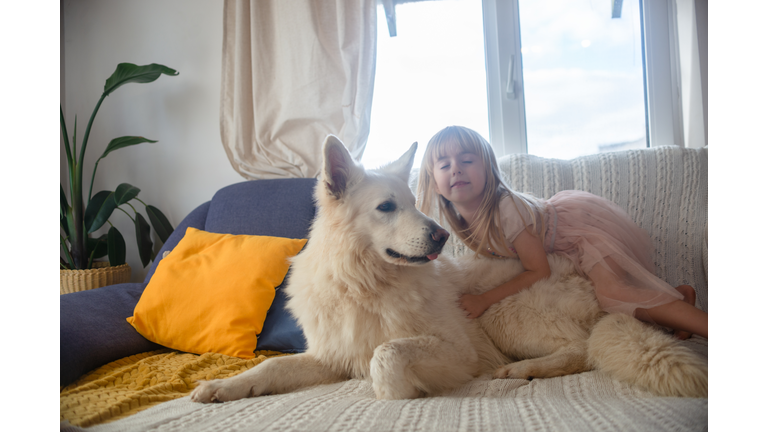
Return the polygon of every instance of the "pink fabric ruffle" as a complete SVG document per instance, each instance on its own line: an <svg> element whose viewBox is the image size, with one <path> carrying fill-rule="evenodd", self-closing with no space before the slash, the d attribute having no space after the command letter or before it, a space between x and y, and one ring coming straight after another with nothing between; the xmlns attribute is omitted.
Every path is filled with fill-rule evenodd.
<svg viewBox="0 0 768 432"><path fill-rule="evenodd" d="M553 251L567 256L573 261L582 275L592 280L601 309L613 313L617 312L633 315L636 308L650 308L683 298L682 294L670 285L656 276L651 258L652 250L650 236L635 223L625 211L609 200L583 191L562 191L546 201L551 205L549 217L550 232L555 228ZM552 238L547 238L544 243L548 246Z"/></svg>

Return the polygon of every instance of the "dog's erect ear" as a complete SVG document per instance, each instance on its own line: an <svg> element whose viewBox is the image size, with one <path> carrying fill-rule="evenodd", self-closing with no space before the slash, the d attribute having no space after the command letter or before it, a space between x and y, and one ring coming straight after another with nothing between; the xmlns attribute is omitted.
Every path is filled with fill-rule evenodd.
<svg viewBox="0 0 768 432"><path fill-rule="evenodd" d="M416 151L418 147L418 143L414 142L410 148L399 159L384 166L382 170L394 173L404 179L404 181L408 182L410 174L414 161Z"/></svg>
<svg viewBox="0 0 768 432"><path fill-rule="evenodd" d="M323 153L324 157L323 164L322 180L325 184L327 192L337 198L340 198L359 176L362 170L355 162L342 142L335 135L328 135L323 145Z"/></svg>

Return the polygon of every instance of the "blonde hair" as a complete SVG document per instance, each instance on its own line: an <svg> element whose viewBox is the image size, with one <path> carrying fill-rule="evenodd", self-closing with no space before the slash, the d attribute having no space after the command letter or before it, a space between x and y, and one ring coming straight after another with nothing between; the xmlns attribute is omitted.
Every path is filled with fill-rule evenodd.
<svg viewBox="0 0 768 432"><path fill-rule="evenodd" d="M520 201L512 200L522 219L522 212L517 203L521 203L533 222L533 234L543 240L544 230L541 226L537 227L537 221L543 221L543 207L539 200L530 195L514 191L504 181L491 145L479 134L473 130L460 126L449 126L436 133L428 143L421 165L417 190L417 206L425 215L431 215L434 203L438 204L439 216L442 222L447 221L451 228L465 244L478 254L486 256L510 256L500 224L501 220L499 208L499 204L504 197L517 197ZM445 156L450 146L458 146L462 152L469 152L480 157L486 171L486 185L477 215L471 227L467 223L456 210L450 201L438 194L434 176L434 165L437 160Z"/></svg>

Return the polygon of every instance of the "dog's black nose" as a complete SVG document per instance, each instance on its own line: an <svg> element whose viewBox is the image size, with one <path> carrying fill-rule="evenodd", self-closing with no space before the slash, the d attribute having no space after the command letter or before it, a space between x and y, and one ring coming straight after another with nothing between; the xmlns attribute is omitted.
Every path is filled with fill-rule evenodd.
<svg viewBox="0 0 768 432"><path fill-rule="evenodd" d="M445 229L441 228L438 227L435 231L432 232L431 237L434 241L439 243L441 244L445 243L450 235Z"/></svg>

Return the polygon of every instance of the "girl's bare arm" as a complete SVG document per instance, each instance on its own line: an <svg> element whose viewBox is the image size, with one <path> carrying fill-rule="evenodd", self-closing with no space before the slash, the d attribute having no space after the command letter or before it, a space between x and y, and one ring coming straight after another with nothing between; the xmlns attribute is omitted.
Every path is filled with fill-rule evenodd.
<svg viewBox="0 0 768 432"><path fill-rule="evenodd" d="M549 277L551 273L545 250L540 239L524 229L512 243L523 266L526 270L509 281L490 290L480 295L465 294L460 299L461 305L467 312L468 318L475 318L481 315L489 307L507 297L529 287L539 280Z"/></svg>

